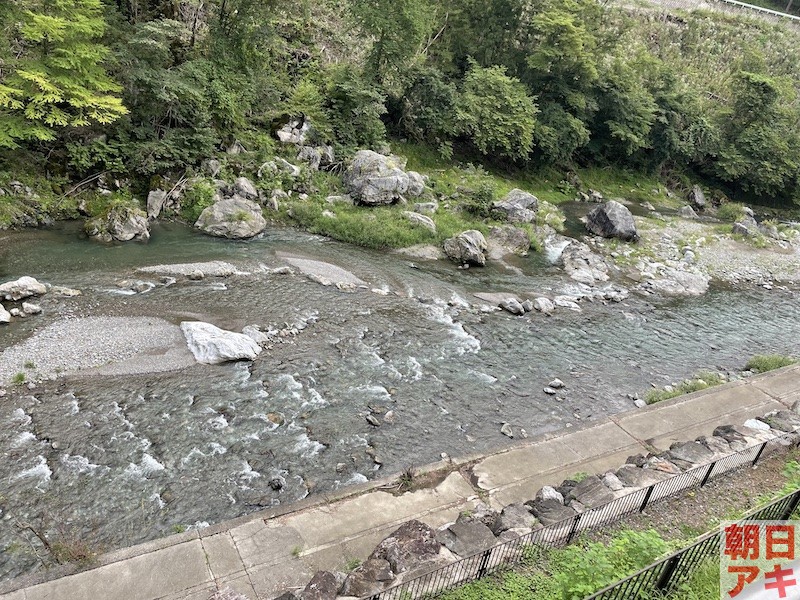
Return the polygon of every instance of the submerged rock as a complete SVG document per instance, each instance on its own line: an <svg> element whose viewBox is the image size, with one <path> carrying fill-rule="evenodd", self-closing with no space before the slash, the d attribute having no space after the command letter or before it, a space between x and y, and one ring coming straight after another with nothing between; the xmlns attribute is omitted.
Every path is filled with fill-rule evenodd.
<svg viewBox="0 0 800 600"><path fill-rule="evenodd" d="M639 237L632 215L626 207L617 201L611 200L592 209L586 217L585 225L590 232L603 237L616 237L625 241L637 241Z"/></svg>
<svg viewBox="0 0 800 600"><path fill-rule="evenodd" d="M253 360L261 351L261 347L253 339L246 335L221 329L208 323L200 322L182 322L180 326L186 339L187 345L197 361L206 364L218 364L230 361L241 360Z"/></svg>

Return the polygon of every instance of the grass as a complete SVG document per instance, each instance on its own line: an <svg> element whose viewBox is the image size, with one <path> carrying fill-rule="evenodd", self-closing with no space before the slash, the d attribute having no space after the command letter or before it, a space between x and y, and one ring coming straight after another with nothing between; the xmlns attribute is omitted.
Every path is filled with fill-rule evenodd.
<svg viewBox="0 0 800 600"><path fill-rule="evenodd" d="M736 222L742 219L746 216L743 204L733 202L729 202L720 206L717 210L717 218L724 221Z"/></svg>
<svg viewBox="0 0 800 600"><path fill-rule="evenodd" d="M704 371L696 374L693 378L685 380L676 386L670 386L664 389L654 389L649 391L645 396L645 400L647 404L652 404L672 398L705 389L725 383L725 379L718 374L712 372Z"/></svg>
<svg viewBox="0 0 800 600"><path fill-rule="evenodd" d="M17 372L11 379L12 384L16 384L19 385L25 382L26 378L26 374L23 372Z"/></svg>
<svg viewBox="0 0 800 600"><path fill-rule="evenodd" d="M24 362L24 368L27 369L35 369L35 364L33 361L29 360L28 360Z"/></svg>
<svg viewBox="0 0 800 600"><path fill-rule="evenodd" d="M798 362L794 357L777 354L771 354L769 355L755 355L745 364L745 369L761 373L767 372L773 370L794 364Z"/></svg>
<svg viewBox="0 0 800 600"><path fill-rule="evenodd" d="M357 558L349 558L345 563L344 567L344 571L348 573L351 572L357 568L362 564L361 560Z"/></svg>
<svg viewBox="0 0 800 600"><path fill-rule="evenodd" d="M302 547L298 545L299 546L294 546L291 550L291 555L295 558L299 558L302 552Z"/></svg>

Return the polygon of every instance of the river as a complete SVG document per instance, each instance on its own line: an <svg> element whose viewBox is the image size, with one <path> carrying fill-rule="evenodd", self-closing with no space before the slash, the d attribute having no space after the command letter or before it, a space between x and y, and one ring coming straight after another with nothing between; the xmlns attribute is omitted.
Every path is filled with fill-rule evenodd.
<svg viewBox="0 0 800 600"><path fill-rule="evenodd" d="M629 394L642 394L651 386L678 381L701 369L740 370L748 357L759 352L797 353L800 325L797 295L792 291L713 287L706 296L686 300L632 297L618 304L584 303L580 313L562 309L549 318L538 313L523 317L481 311L476 292L537 290L549 294L569 290L572 284L540 255L513 259L509 264L461 270L445 262L412 261L397 254L365 250L289 229L272 229L250 242L232 242L203 236L179 224L156 224L149 243L106 246L84 239L77 224L63 223L50 230L0 232L0 282L24 275L84 291L82 297L43 301L46 313L0 328L0 347L7 348L66 315L158 316L174 323L197 318L234 331L250 324L300 330L250 363L193 366L174 372L125 376L72 375L37 384L36 389L10 386L0 401L0 578L6 579L41 569L43 550L25 523L66 544L79 539L95 549L111 550L354 484L450 456L494 450L514 442L500 433L502 422L533 435L574 426L596 417L633 409ZM179 282L137 295L120 295L116 281L131 277L156 281L157 277L133 274L138 266L207 260L227 260L251 275ZM280 252L338 264L367 282L370 290L340 291L295 275L279 275L265 270L283 265ZM542 389L556 376L567 385L556 397L545 394ZM371 413L383 423L377 428L365 420Z"/></svg>

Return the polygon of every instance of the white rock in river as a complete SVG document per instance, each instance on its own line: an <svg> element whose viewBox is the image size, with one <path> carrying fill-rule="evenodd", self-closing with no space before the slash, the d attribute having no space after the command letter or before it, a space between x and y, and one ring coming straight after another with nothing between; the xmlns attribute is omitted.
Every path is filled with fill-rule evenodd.
<svg viewBox="0 0 800 600"><path fill-rule="evenodd" d="M26 302L22 302L22 311L27 315L36 315L41 313L42 309L39 305Z"/></svg>
<svg viewBox="0 0 800 600"><path fill-rule="evenodd" d="M17 301L24 298L35 295L44 295L47 291L46 286L30 276L23 276L16 280L7 282L0 285L0 296L8 300Z"/></svg>
<svg viewBox="0 0 800 600"><path fill-rule="evenodd" d="M252 360L261 352L261 347L251 338L246 335L221 329L213 325L202 322L182 322L181 327L186 339L188 347L198 362L206 364L218 364L229 361L245 359Z"/></svg>
<svg viewBox="0 0 800 600"><path fill-rule="evenodd" d="M0 323L9 323L11 319L11 315L0 303Z"/></svg>

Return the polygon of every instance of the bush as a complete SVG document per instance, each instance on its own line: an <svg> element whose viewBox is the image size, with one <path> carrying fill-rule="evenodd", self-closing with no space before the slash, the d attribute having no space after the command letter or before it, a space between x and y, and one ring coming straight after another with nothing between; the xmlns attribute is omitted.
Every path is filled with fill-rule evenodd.
<svg viewBox="0 0 800 600"><path fill-rule="evenodd" d="M482 68L473 62L465 78L463 90L458 102L457 112L460 131L467 136L479 151L486 156L496 156L513 160L523 160L527 158L533 146L533 135L536 124L536 115L538 110L533 100L527 93L526 87L516 79L506 75L504 68L496 67Z"/></svg>
<svg viewBox="0 0 800 600"><path fill-rule="evenodd" d="M775 354L769 355L755 355L745 364L745 369L754 371L758 373L762 373L798 363L797 359L788 356Z"/></svg>
<svg viewBox="0 0 800 600"><path fill-rule="evenodd" d="M717 212L717 217L724 221L737 222L745 217L744 206L738 203L729 202L720 206Z"/></svg>
<svg viewBox="0 0 800 600"><path fill-rule="evenodd" d="M181 208L181 217L190 224L194 224L197 220L205 208L213 204L216 191L214 185L205 180L200 180L187 189L184 195Z"/></svg>

